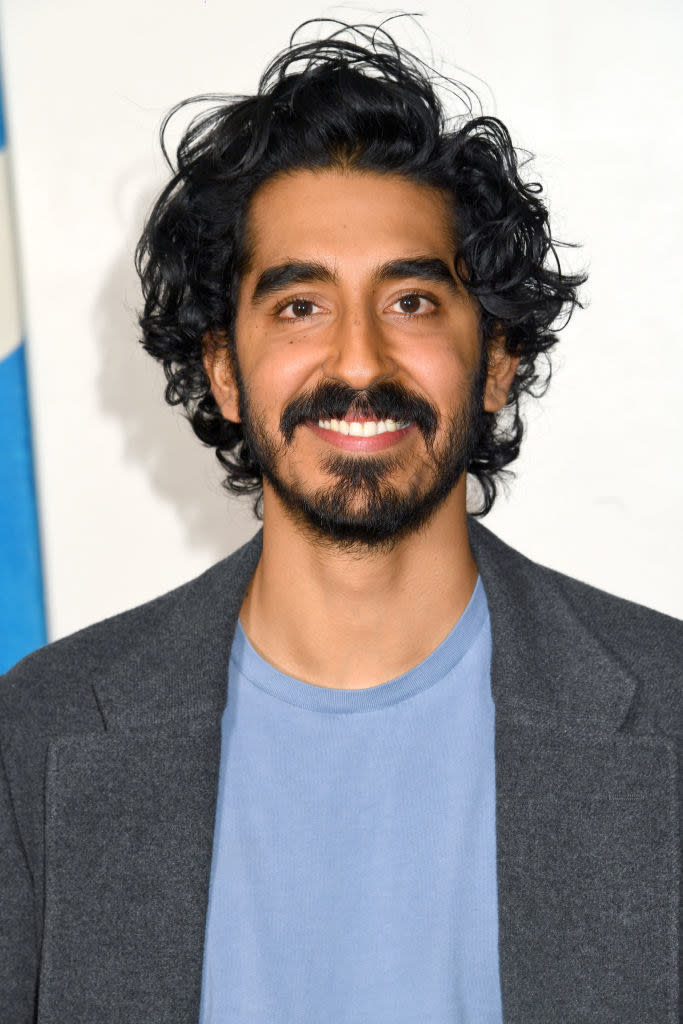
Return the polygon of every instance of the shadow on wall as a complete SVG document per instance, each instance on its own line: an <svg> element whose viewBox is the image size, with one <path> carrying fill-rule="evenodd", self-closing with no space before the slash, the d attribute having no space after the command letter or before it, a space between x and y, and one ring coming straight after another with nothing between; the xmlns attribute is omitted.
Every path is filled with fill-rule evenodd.
<svg viewBox="0 0 683 1024"><path fill-rule="evenodd" d="M114 200L119 220L126 222L125 243L111 267L96 302L95 331L101 351L101 368L98 385L103 413L117 421L122 435L125 462L140 468L157 496L173 506L186 536L188 548L206 558L209 564L222 558L250 538L260 525L253 515L250 501L230 496L220 485L222 475L213 450L205 447L196 437L179 408L167 405L163 397L165 382L162 368L142 349L137 318L141 303L141 292L134 264L134 250L144 222L158 191L149 187L140 188L140 174L133 168L118 184ZM135 198L125 200L132 190Z"/></svg>

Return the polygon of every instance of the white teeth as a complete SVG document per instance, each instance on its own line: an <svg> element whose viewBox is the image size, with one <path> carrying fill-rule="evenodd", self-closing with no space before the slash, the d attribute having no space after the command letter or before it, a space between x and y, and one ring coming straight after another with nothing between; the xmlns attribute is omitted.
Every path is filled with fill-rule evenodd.
<svg viewBox="0 0 683 1024"><path fill-rule="evenodd" d="M410 421L396 421L389 419L378 421L372 420L362 421L349 421L333 419L321 420L317 421L319 427L346 435L367 437L374 436L387 432L393 432L404 429L410 425Z"/></svg>

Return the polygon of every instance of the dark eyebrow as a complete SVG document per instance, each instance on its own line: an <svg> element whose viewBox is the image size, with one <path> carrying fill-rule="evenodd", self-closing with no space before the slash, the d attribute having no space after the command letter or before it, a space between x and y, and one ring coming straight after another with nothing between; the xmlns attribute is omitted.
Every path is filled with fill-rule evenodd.
<svg viewBox="0 0 683 1024"><path fill-rule="evenodd" d="M260 274L253 291L251 299L252 305L257 305L270 295L291 285L318 282L338 284L338 276L330 267L318 261L289 261L266 269ZM414 257L391 261L376 268L372 278L374 283L411 278L448 284L452 291L458 292L458 286L451 270L442 259L434 257Z"/></svg>
<svg viewBox="0 0 683 1024"><path fill-rule="evenodd" d="M458 291L458 286L452 271L442 259L434 257L416 257L404 259L397 259L381 266L376 270L373 279L376 283L407 278L415 278L426 281L445 283L454 291Z"/></svg>
<svg viewBox="0 0 683 1024"><path fill-rule="evenodd" d="M261 273L256 283L251 299L252 305L256 305L272 294L293 284L301 284L314 281L337 284L337 275L325 265L317 261L289 261L278 265L268 268Z"/></svg>

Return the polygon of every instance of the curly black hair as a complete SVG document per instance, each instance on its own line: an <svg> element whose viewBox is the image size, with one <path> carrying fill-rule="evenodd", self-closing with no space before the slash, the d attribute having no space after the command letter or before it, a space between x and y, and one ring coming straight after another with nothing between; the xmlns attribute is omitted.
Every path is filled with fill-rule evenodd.
<svg viewBox="0 0 683 1024"><path fill-rule="evenodd" d="M223 337L234 354L234 327L240 282L250 259L245 231L250 200L261 184L281 171L341 166L401 175L410 181L447 190L452 199L456 272L479 306L483 357L495 335L504 334L507 351L521 357L504 409L497 413L481 412L480 437L467 471L480 482L483 502L475 515L486 515L494 503L499 477L519 453L524 427L519 411L522 394L543 395L551 379L549 352L579 300L576 292L587 276L562 274L557 248L563 244L552 238L540 184L520 179L518 155L505 125L494 116L474 116L470 102L467 114L449 118L436 88L440 80L461 97L474 94L458 83L445 78L396 43L383 26L352 26L335 20L340 27L322 41L294 42L305 21L264 71L255 96L198 96L174 106L161 125L161 146L174 175L152 208L136 251L136 267L141 279L145 307L140 317L144 348L162 362L167 380L165 398L172 405L182 404L197 436L215 451L227 474L224 484L232 492L256 494L255 515L262 515L262 472L251 454L240 424L226 421L215 402L203 364L204 336ZM169 120L179 109L199 100L214 104L191 121L178 145L176 170L166 152L165 135Z"/></svg>

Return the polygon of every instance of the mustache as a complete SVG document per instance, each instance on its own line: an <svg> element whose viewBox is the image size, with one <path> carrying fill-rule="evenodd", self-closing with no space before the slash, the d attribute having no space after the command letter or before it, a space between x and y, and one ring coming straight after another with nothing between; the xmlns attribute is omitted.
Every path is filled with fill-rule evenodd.
<svg viewBox="0 0 683 1024"><path fill-rule="evenodd" d="M378 419L409 420L416 423L428 443L433 439L437 429L438 417L436 410L425 398L393 381L377 382L357 391L342 381L323 381L310 392L300 396L287 405L281 417L280 428L287 444L291 442L296 426L309 421L343 419L349 411L362 417L369 417Z"/></svg>

